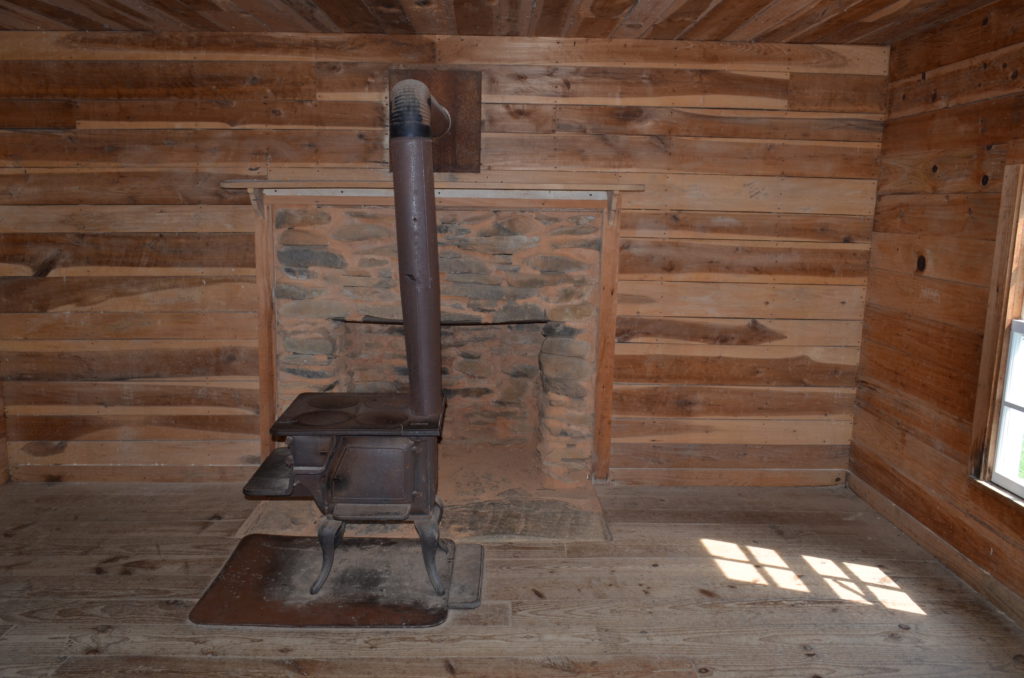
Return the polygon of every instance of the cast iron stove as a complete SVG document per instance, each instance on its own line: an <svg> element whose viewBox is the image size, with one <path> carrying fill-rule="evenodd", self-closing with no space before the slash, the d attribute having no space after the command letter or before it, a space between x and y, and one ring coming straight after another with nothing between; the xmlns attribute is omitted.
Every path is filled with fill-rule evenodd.
<svg viewBox="0 0 1024 678"><path fill-rule="evenodd" d="M266 458L244 488L246 496L311 498L323 515L316 532L321 558L319 574L312 578L309 539L254 535L245 538L189 617L199 623L314 625L431 625L444 620L448 608L478 606L484 556L479 545L456 545L438 536L443 507L437 497L438 448L445 406L441 388L439 273L431 148L432 120L444 120L442 134L451 123L447 112L418 80L403 80L391 90L390 153L394 183L399 280L409 378L409 393L305 393L298 396L271 427L271 435L286 442ZM352 540L341 544L348 523L387 523L412 522L416 530L426 574L409 571L410 540ZM334 578L330 577L338 549L346 561L346 570ZM295 589L308 585L308 594Z"/></svg>
<svg viewBox="0 0 1024 678"><path fill-rule="evenodd" d="M443 505L436 499L437 471L437 448L444 411L430 417L416 417L410 409L408 394L304 393L297 397L270 429L274 437L286 437L288 446L274 450L243 490L250 497L290 496L312 498L324 516L317 530L323 557L321 572L309 591L317 594L331 571L335 551L343 535L346 523L412 521L419 536L427 575L437 595L446 593L436 567L437 549L448 552L448 543L438 537Z"/></svg>

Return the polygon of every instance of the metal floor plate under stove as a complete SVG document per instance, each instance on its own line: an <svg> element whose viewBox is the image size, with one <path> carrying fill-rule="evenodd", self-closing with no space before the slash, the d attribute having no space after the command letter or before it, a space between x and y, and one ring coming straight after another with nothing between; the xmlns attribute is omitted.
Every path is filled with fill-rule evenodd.
<svg viewBox="0 0 1024 678"><path fill-rule="evenodd" d="M426 627L438 625L446 620L449 609L476 608L480 603L484 548L474 544L449 544L449 553L438 551L438 568L445 586L445 595L438 595L422 573L420 544L414 539L349 539L339 551L339 562L318 594L309 594L309 581L316 576L319 565L319 546L315 538L269 535L251 535L244 538L188 617L193 623L207 625L314 627Z"/></svg>

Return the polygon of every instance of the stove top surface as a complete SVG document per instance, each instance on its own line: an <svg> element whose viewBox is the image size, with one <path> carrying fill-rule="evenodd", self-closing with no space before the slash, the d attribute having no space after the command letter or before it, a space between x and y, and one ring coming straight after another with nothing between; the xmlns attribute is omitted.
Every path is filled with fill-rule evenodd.
<svg viewBox="0 0 1024 678"><path fill-rule="evenodd" d="M271 427L271 434L277 436L302 435L362 435L439 436L443 414L443 403L442 412L427 418L414 418L409 407L409 397L407 393L303 393L298 396Z"/></svg>

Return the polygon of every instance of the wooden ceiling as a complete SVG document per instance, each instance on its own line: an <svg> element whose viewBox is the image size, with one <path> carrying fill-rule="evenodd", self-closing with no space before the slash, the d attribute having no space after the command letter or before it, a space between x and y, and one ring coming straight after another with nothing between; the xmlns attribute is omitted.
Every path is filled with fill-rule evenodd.
<svg viewBox="0 0 1024 678"><path fill-rule="evenodd" d="M850 44L889 44L989 4L994 0L0 0L0 28L10 30L303 32L344 33L545 36Z"/></svg>

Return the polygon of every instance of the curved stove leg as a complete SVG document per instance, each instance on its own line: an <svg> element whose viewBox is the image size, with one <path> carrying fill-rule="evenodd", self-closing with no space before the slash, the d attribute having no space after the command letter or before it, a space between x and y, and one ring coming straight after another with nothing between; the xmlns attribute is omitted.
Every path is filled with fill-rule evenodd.
<svg viewBox="0 0 1024 678"><path fill-rule="evenodd" d="M310 589L310 594L316 595L325 583L332 569L335 551L344 533L345 523L326 516L321 521L318 527L318 539L322 554L322 566L318 577Z"/></svg>
<svg viewBox="0 0 1024 678"><path fill-rule="evenodd" d="M443 510L442 505L438 502L434 506L429 516L415 517L413 521L417 532L419 536L424 562L430 582L435 592L439 595L445 595L445 589L437 569L436 560L436 555L439 548L444 552L448 553L448 546L439 539L439 525Z"/></svg>

